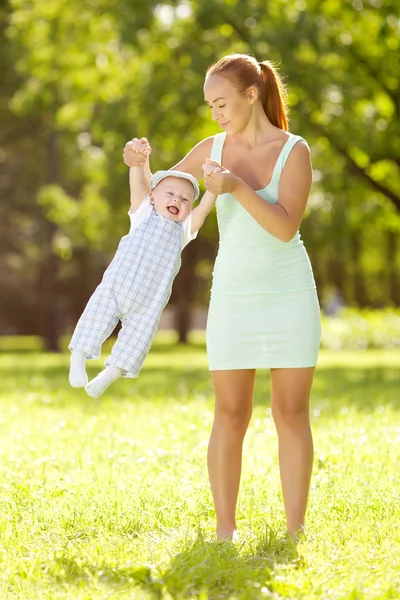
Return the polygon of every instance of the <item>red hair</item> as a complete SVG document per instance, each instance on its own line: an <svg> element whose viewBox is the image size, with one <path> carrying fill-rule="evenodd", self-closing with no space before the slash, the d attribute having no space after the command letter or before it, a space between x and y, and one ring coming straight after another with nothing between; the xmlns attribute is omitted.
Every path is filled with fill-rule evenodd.
<svg viewBox="0 0 400 600"><path fill-rule="evenodd" d="M243 94L249 87L253 86L257 87L265 114L273 125L288 132L287 104L287 98L285 86L281 77L272 63L267 60L259 63L255 58L249 55L241 54L232 54L222 58L217 62L209 67L207 71L206 76L214 74L222 76L228 79Z"/></svg>

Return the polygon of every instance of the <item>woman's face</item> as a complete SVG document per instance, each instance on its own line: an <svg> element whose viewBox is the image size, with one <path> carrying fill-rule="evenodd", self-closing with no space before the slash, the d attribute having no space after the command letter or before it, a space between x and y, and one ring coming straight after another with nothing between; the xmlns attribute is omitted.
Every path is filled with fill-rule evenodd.
<svg viewBox="0 0 400 600"><path fill-rule="evenodd" d="M212 111L212 119L218 122L221 128L231 135L239 132L246 126L251 115L251 101L236 88L229 80L222 76L214 74L206 77L204 88L205 101Z"/></svg>

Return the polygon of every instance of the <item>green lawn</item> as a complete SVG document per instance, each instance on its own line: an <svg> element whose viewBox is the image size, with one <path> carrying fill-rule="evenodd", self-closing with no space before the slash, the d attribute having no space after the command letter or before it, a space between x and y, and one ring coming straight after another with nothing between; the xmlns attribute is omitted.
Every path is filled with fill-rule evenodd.
<svg viewBox="0 0 400 600"><path fill-rule="evenodd" d="M295 548L286 538L277 464L277 440L269 408L269 379L267 371L258 372L254 415L245 441L242 483L238 509L240 540L236 545L216 542L214 538L214 517L206 467L206 449L212 421L213 398L202 339L196 338L191 346L178 347L159 337L138 380L120 380L98 401L88 398L83 390L71 390L68 385L68 354L50 355L3 340L0 346L0 445L1 461L0 490L0 599L45 600L63 598L68 600L133 599L305 599L398 600L400 596L400 485L399 481L400 437L400 351L322 352L313 390L312 406L315 458L306 540ZM102 362L89 363L90 376L96 374Z"/></svg>

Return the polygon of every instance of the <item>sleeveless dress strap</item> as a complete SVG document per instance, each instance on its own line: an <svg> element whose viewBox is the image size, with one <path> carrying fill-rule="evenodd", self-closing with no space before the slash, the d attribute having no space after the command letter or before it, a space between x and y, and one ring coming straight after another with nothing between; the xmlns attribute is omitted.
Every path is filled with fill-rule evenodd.
<svg viewBox="0 0 400 600"><path fill-rule="evenodd" d="M273 181L275 185L279 185L280 178L284 167L288 157L292 149L298 141L306 141L302 137L297 135L291 134L291 137L287 141L283 147L275 165L271 181L271 185Z"/></svg>
<svg viewBox="0 0 400 600"><path fill-rule="evenodd" d="M302 141L306 141L302 137L297 135L291 134L291 136L282 149L282 150L277 162L278 164L278 168L279 166L281 171L282 170L291 151L297 142Z"/></svg>
<svg viewBox="0 0 400 600"><path fill-rule="evenodd" d="M210 157L210 159L215 161L221 164L222 158L222 151L226 135L226 132L222 132L220 133L215 135L213 141Z"/></svg>

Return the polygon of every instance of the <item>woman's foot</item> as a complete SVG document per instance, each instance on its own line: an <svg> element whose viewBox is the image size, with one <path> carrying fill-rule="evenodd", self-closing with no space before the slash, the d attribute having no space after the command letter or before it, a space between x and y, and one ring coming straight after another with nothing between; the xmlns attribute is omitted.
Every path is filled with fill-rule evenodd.
<svg viewBox="0 0 400 600"><path fill-rule="evenodd" d="M72 388L81 388L85 387L88 382L85 366L86 356L87 356L86 352L75 350L71 351L70 361L69 382Z"/></svg>
<svg viewBox="0 0 400 600"><path fill-rule="evenodd" d="M217 537L219 541L230 542L234 543L238 541L239 539L239 534L237 530L230 531L217 528Z"/></svg>
<svg viewBox="0 0 400 600"><path fill-rule="evenodd" d="M95 378L88 383L85 387L87 394L93 398L97 398L104 393L104 392L109 386L112 383L122 375L122 371L118 367L112 366L107 366L104 370L99 373Z"/></svg>
<svg viewBox="0 0 400 600"><path fill-rule="evenodd" d="M288 530L287 529L287 533L288 537L296 543L301 543L305 538L305 533L304 528L302 525L300 528L292 532Z"/></svg>

